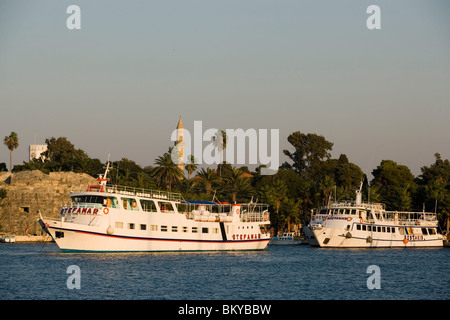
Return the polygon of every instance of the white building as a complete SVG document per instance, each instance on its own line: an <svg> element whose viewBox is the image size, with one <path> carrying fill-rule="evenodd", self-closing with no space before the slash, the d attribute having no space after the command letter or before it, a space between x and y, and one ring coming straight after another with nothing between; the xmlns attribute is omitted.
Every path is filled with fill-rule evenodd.
<svg viewBox="0 0 450 320"><path fill-rule="evenodd" d="M34 144L29 146L29 160L39 159L41 158L41 154L47 150L47 145L38 145ZM43 158L42 160L44 160Z"/></svg>

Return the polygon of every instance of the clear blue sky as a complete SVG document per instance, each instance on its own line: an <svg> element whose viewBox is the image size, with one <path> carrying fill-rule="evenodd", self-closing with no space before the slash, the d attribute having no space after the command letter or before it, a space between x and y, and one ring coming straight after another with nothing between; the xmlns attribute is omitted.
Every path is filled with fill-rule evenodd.
<svg viewBox="0 0 450 320"><path fill-rule="evenodd" d="M417 176L421 166L433 164L435 151L450 159L450 1L308 1L226 0L120 1L114 0L78 1L40 1L0 0L0 137L16 130L21 145L13 154L14 165L27 161L29 143L44 143L45 138L64 136L91 156L106 161L109 152L113 161L125 157L148 166L171 145L170 136L181 114L186 128L192 129L194 120L203 120L203 128L255 128L280 129L280 163L285 160L281 150L289 147L286 138L291 132L317 133L334 143L333 158L343 153L368 174L385 158L408 166ZM81 30L68 31L66 9L71 3L81 7ZM371 3L381 7L381 30L368 30L366 9ZM9 164L9 151L4 145L0 150L0 161Z"/></svg>

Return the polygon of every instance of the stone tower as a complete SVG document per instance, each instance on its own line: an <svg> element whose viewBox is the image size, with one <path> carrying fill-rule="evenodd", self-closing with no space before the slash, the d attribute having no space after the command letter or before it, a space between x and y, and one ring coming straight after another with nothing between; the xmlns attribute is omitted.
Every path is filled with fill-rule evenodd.
<svg viewBox="0 0 450 320"><path fill-rule="evenodd" d="M184 129L182 121L181 116L180 117L176 128L177 130L177 141L175 142L175 146L176 146L180 143L178 156L179 158L178 164L178 168L180 168L184 173L184 163L183 159L184 151L184 146L180 144L183 142L184 133Z"/></svg>

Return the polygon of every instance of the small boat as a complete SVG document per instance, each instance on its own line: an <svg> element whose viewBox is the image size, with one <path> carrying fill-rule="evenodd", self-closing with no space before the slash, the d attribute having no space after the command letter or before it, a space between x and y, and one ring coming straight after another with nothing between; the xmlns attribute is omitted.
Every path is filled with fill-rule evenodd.
<svg viewBox="0 0 450 320"><path fill-rule="evenodd" d="M301 240L300 239L296 239L295 234L294 232L286 232L279 236L272 238L270 242L268 243L271 245L296 245L301 244Z"/></svg>
<svg viewBox="0 0 450 320"><path fill-rule="evenodd" d="M0 242L5 243L14 243L15 241L15 236L13 235L4 235L0 238Z"/></svg>

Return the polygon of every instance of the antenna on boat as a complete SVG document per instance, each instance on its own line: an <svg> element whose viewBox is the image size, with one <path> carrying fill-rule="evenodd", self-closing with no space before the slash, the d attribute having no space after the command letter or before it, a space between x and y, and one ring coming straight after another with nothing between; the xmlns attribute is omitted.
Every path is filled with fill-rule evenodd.
<svg viewBox="0 0 450 320"><path fill-rule="evenodd" d="M107 178L107 173L108 175L110 160L109 162L110 156L110 154L108 154L107 166L106 167L105 171L103 175L100 174L98 180L100 185L106 185L106 183L110 180L108 179Z"/></svg>

